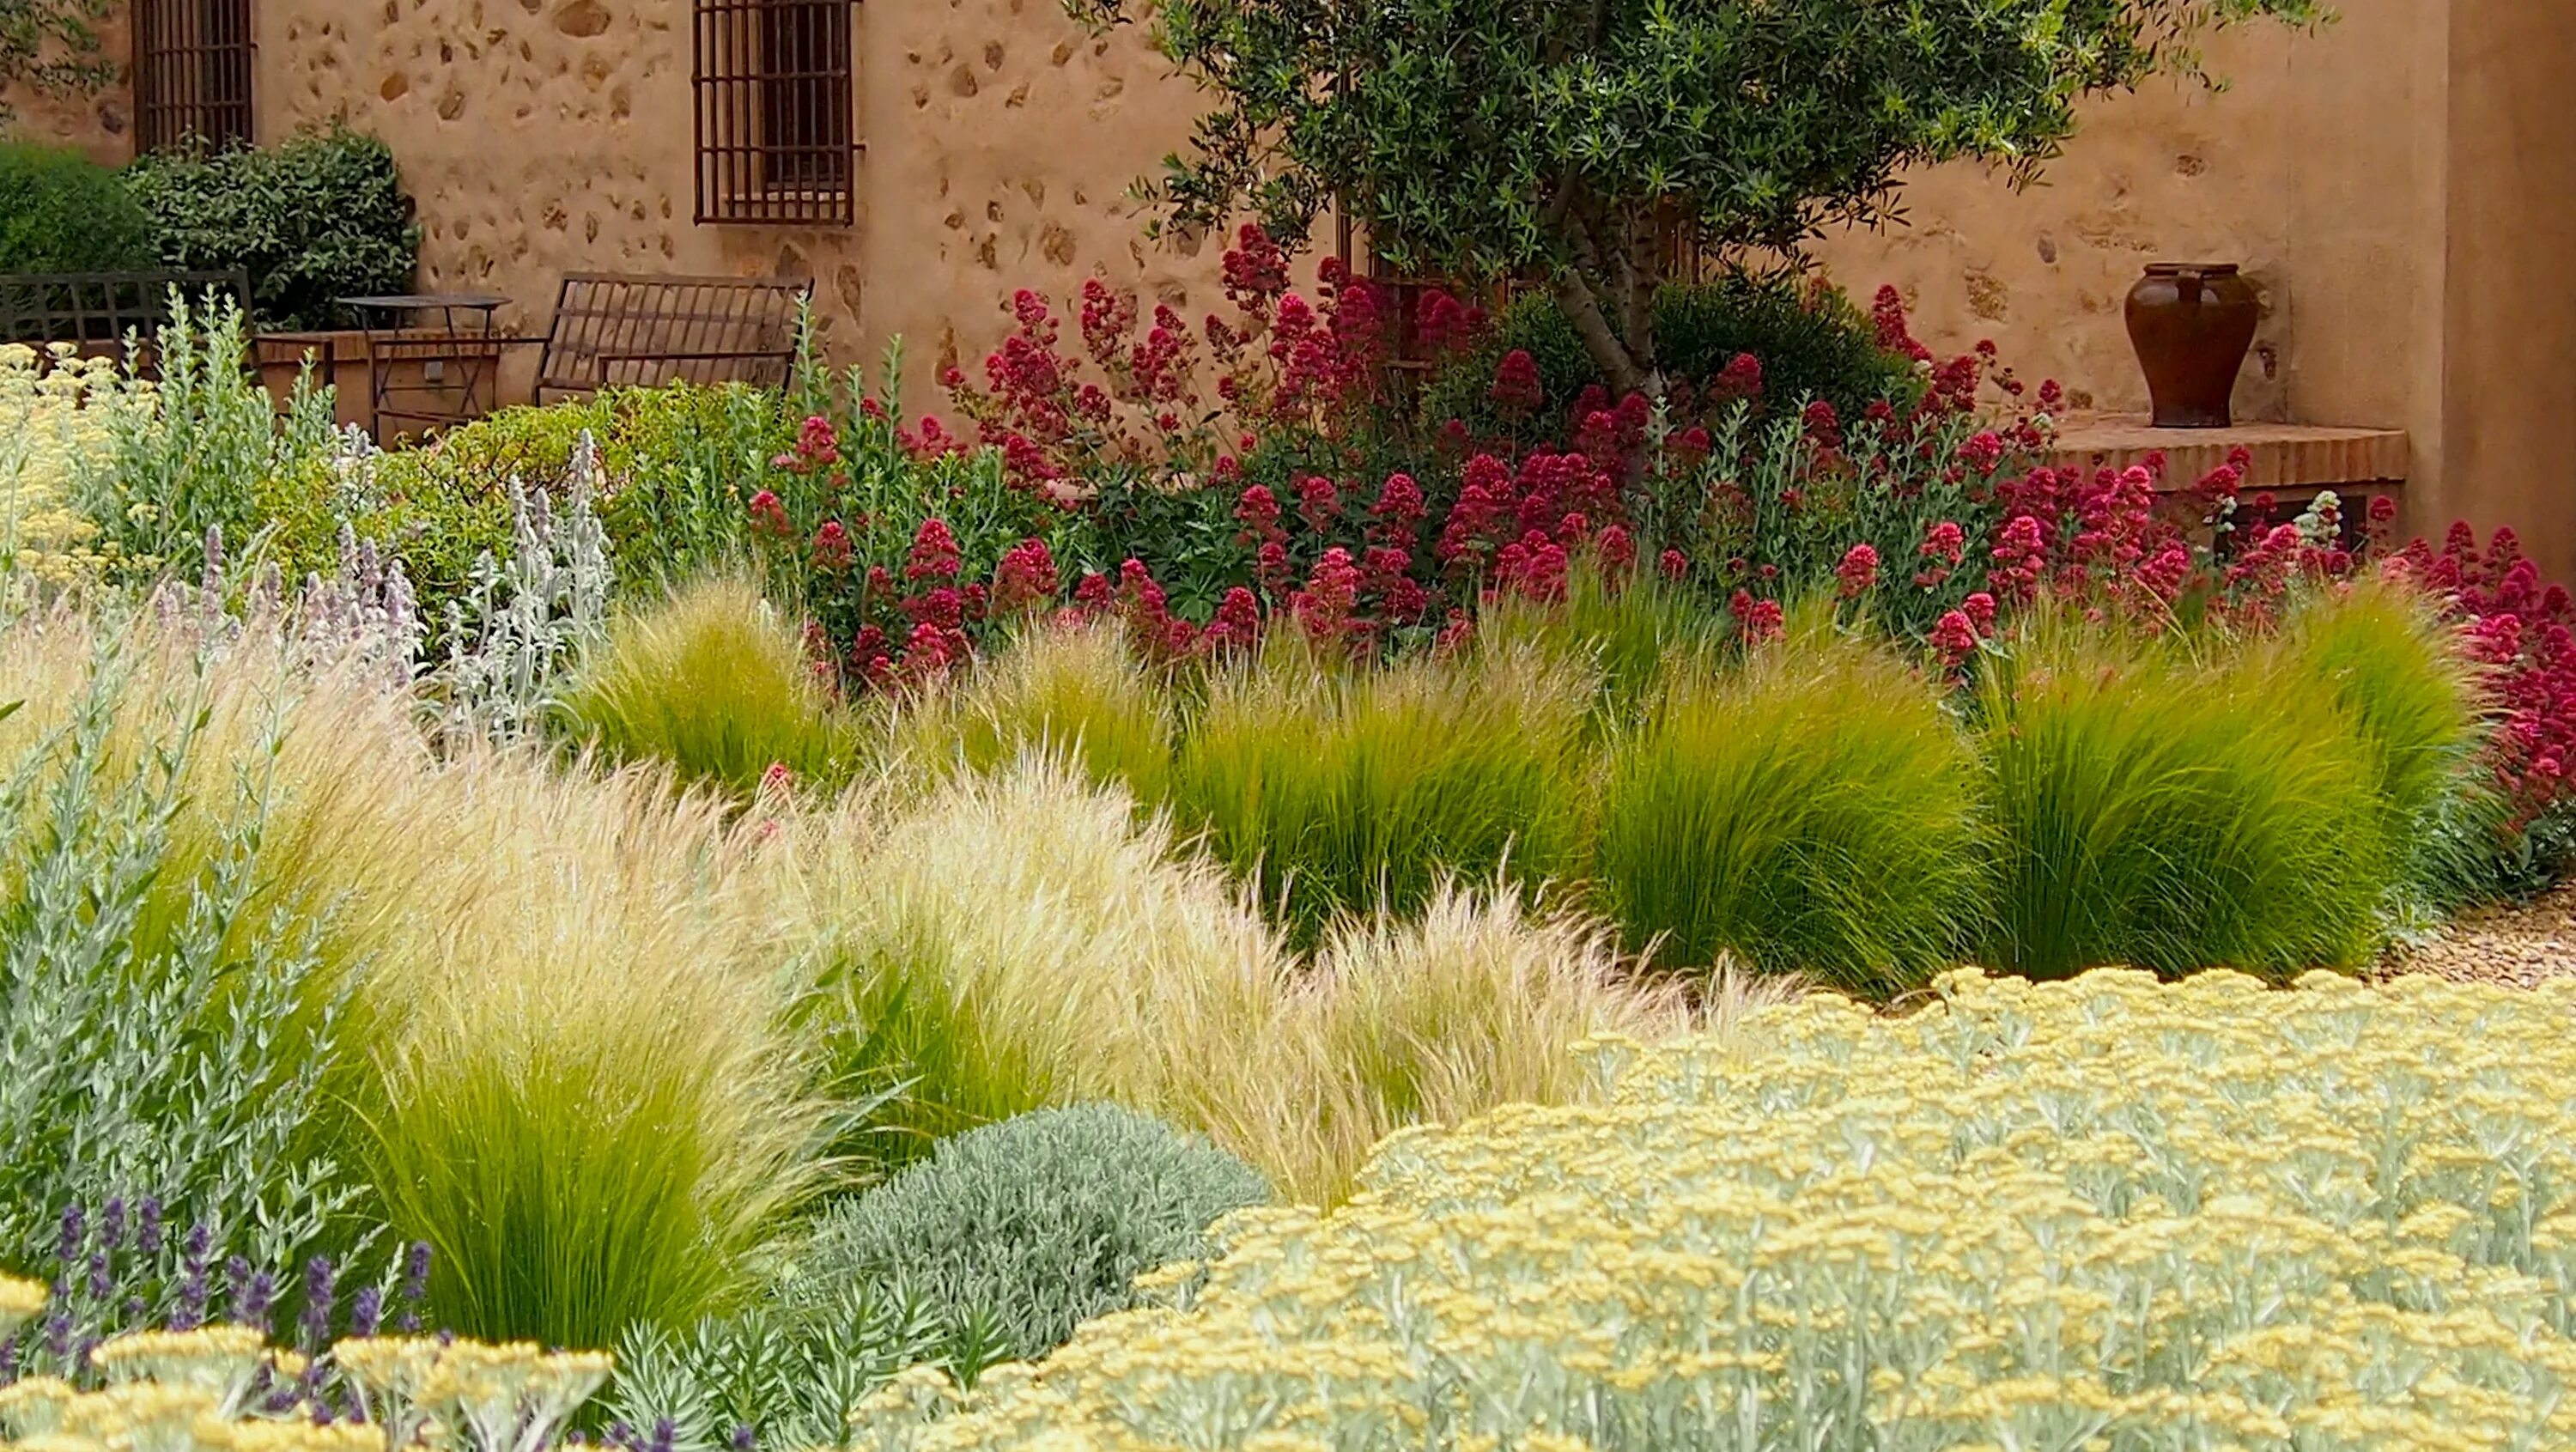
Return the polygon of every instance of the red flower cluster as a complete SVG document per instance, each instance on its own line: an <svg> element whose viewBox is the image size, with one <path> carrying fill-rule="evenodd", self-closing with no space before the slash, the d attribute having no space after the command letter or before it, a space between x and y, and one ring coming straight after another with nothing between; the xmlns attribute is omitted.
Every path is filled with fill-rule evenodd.
<svg viewBox="0 0 2576 1452"><path fill-rule="evenodd" d="M2518 831L2548 810L2576 797L2576 611L2564 586L2544 585L2511 529L2498 529L2482 552L2473 529L2463 522L2454 524L2438 553L2419 539L2391 559L2388 569L2445 598L2464 626L2471 655L2489 668L2488 687L2502 718L2491 748L2496 781L2513 806L2511 825Z"/></svg>

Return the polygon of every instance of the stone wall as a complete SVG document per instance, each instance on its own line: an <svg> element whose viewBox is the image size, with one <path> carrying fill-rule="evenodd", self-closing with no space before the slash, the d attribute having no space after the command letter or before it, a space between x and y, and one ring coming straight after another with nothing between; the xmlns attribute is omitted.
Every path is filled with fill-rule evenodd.
<svg viewBox="0 0 2576 1452"><path fill-rule="evenodd" d="M2153 259L2241 261L2262 289L2268 310L2238 397L2249 418L2405 427L2415 440L2413 515L2436 528L2455 511L2522 527L2553 567L2576 571L2576 302L2563 272L2576 251L2576 149L2556 89L2576 63L2576 11L2563 0L2343 0L2339 22L2312 36L2265 28L2224 38L2210 54L2229 91L2168 82L2098 104L2043 186L2015 195L1978 168L1935 169L1908 182L1906 227L1827 240L1820 250L1836 278L1859 295L1895 282L1935 346L1957 349L1989 335L2026 377L2056 376L2097 408L2144 407L2119 310L2131 281ZM400 159L426 224L425 285L497 289L518 298L517 325L542 330L559 276L568 270L813 274L833 352L854 359L904 336L916 406L943 354L974 364L1006 328L1009 292L1028 285L1061 299L1093 272L1197 312L1213 302L1214 247L1148 246L1127 186L1184 139L1201 99L1129 30L1098 41L1067 22L1054 0L868 0L860 8L860 222L848 231L694 226L688 0L258 0L260 135L339 117L384 136ZM127 113L114 93L43 121L57 133L114 154Z"/></svg>
<svg viewBox="0 0 2576 1452"><path fill-rule="evenodd" d="M58 146L77 148L103 164L121 164L133 154L133 113L130 95L122 85L111 85L91 95L8 94L7 99L15 112L14 135ZM130 53L131 39L122 5L93 25L103 55L121 64Z"/></svg>
<svg viewBox="0 0 2576 1452"><path fill-rule="evenodd" d="M1148 247L1128 188L1184 136L1195 97L1131 31L1099 41L1076 29L1050 0L874 0L861 8L859 224L850 230L694 226L688 0L274 0L262 7L262 135L342 116L385 137L400 159L426 226L425 285L489 288L520 298L519 322L540 330L565 270L812 275L833 352L872 358L889 336L904 337L921 386L943 353L979 359L1006 329L1010 291L1032 286L1061 299L1094 272L1186 308L1212 301L1213 251Z"/></svg>

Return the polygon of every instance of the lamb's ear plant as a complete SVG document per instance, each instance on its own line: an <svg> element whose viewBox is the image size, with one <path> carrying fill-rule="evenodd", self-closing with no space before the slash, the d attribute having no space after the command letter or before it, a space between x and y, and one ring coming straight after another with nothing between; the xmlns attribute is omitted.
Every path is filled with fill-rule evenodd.
<svg viewBox="0 0 2576 1452"><path fill-rule="evenodd" d="M605 632L612 573L605 531L594 510L599 468L595 441L585 434L575 451L560 512L546 490L529 491L514 479L509 487L515 544L506 562L485 553L474 565L471 586L462 600L450 602L446 633L450 651L439 678L443 688L443 727L451 736L517 740L533 737L549 720L568 671Z"/></svg>

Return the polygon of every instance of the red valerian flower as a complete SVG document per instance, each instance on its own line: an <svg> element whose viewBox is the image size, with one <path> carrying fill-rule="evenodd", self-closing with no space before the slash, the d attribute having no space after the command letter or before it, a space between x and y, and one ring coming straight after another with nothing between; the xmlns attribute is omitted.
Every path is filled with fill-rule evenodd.
<svg viewBox="0 0 2576 1452"><path fill-rule="evenodd" d="M1361 578L1346 549L1335 546L1324 553L1312 572L1304 589L1291 596L1291 612L1311 638L1321 643L1338 643L1351 633Z"/></svg>
<svg viewBox="0 0 2576 1452"><path fill-rule="evenodd" d="M1534 357L1526 349L1513 349L1505 354L1499 362L1490 392L1491 399L1508 413L1525 415L1534 412L1544 404L1545 396Z"/></svg>
<svg viewBox="0 0 2576 1452"><path fill-rule="evenodd" d="M1058 588L1058 573L1045 541L1029 537L1005 552L998 564L989 605L994 614L1019 614L1042 606L1053 599Z"/></svg>
<svg viewBox="0 0 2576 1452"><path fill-rule="evenodd" d="M1979 634L1969 615L1962 609L1953 609L1943 614L1936 623L1930 635L1930 642L1948 667L1955 668L1979 647Z"/></svg>
<svg viewBox="0 0 2576 1452"><path fill-rule="evenodd" d="M1659 571L1666 579L1678 582L1688 575L1689 565L1687 557L1681 550L1668 548L1661 553L1658 560Z"/></svg>
<svg viewBox="0 0 2576 1452"><path fill-rule="evenodd" d="M765 489L757 492L749 502L748 511L754 532L770 538L785 539L794 531L783 504L776 493Z"/></svg>
<svg viewBox="0 0 2576 1452"><path fill-rule="evenodd" d="M1879 555L1873 546L1865 542L1853 545L1838 565L1836 571L1842 599L1854 599L1873 589L1877 583L1880 565Z"/></svg>
<svg viewBox="0 0 2576 1452"><path fill-rule="evenodd" d="M1711 383L1710 391L1715 400L1722 402L1759 398L1763 390L1763 370L1760 360L1752 353L1737 353Z"/></svg>
<svg viewBox="0 0 2576 1452"><path fill-rule="evenodd" d="M904 574L909 581L952 580L958 575L961 562L959 547L948 525L936 516L922 521L909 552Z"/></svg>
<svg viewBox="0 0 2576 1452"><path fill-rule="evenodd" d="M826 573L839 573L850 568L854 559L853 544L845 527L837 520L827 520L819 528L812 543L811 555L814 567Z"/></svg>

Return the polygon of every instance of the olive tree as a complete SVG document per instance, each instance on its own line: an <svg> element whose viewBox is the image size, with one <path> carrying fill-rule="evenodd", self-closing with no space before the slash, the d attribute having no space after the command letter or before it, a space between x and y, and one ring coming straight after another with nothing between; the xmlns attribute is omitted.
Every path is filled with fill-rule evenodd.
<svg viewBox="0 0 2576 1452"><path fill-rule="evenodd" d="M1649 317L1666 247L1682 238L1706 250L1797 249L1830 224L1875 224L1891 216L1899 173L1915 164L1971 157L1999 165L2019 185L2035 177L2075 129L2079 101L2168 72L2210 83L2192 44L2209 29L2265 16L2306 25L2321 19L2315 0L1063 0L1072 16L1099 28L1147 17L1161 51L1219 98L1153 190L1177 223L1204 227L1248 207L1282 237L1303 237L1335 198L1399 268L1455 277L1543 277L1607 379L1622 390L1662 387Z"/></svg>

